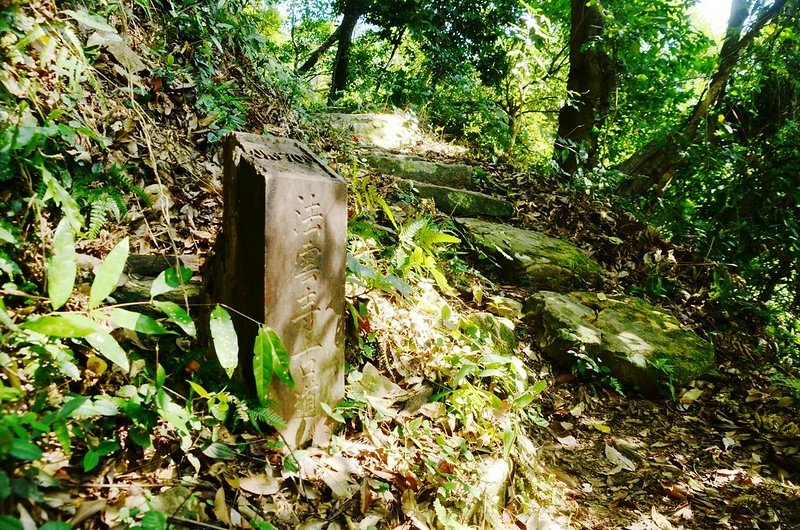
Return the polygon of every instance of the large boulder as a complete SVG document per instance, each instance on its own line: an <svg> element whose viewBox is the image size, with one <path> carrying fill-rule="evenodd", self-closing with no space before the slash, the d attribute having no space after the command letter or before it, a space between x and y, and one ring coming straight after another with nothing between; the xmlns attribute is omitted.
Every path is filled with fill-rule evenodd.
<svg viewBox="0 0 800 530"><path fill-rule="evenodd" d="M325 115L332 127L352 136L360 143L387 149L395 149L412 145L423 140L416 118L411 115L383 114L357 114L334 113Z"/></svg>
<svg viewBox="0 0 800 530"><path fill-rule="evenodd" d="M511 202L482 193L411 181L406 181L406 185L416 191L421 198L432 199L439 210L446 214L456 215L468 217L482 216L508 218L514 216L515 208Z"/></svg>
<svg viewBox="0 0 800 530"><path fill-rule="evenodd" d="M683 329L677 319L666 310L658 308L639 298L621 295L614 296L584 292L562 293L543 291L532 296L525 304L525 320L529 325L535 342L550 359L564 367L574 366L578 355L586 355L584 362L597 362L597 368L608 367L611 376L625 387L639 390L646 394L668 396L674 394L675 389L712 370L714 366L714 351L711 345L691 331Z"/></svg>
<svg viewBox="0 0 800 530"><path fill-rule="evenodd" d="M434 162L410 155L389 154L381 153L374 153L367 156L367 163L375 170L383 174L403 179L408 179L423 183L456 188L471 189L474 167L463 164Z"/></svg>
<svg viewBox="0 0 800 530"><path fill-rule="evenodd" d="M508 281L539 290L566 291L600 287L602 283L602 268L587 252L567 242L547 236L541 233L476 219L457 219L475 245L491 259L501 265L500 272Z"/></svg>

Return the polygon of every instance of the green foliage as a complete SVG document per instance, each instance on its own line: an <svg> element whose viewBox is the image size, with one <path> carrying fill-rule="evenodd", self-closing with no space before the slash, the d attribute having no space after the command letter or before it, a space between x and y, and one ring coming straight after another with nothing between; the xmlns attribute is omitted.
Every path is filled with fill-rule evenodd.
<svg viewBox="0 0 800 530"><path fill-rule="evenodd" d="M216 354L220 364L222 366L229 378L233 376L233 372L238 365L239 359L238 352L239 352L237 335L231 318L227 310L222 307L217 305L211 313L209 326L213 341Z"/></svg>
<svg viewBox="0 0 800 530"><path fill-rule="evenodd" d="M214 143L222 139L228 132L243 129L246 122L248 109L245 104L246 98L236 94L233 80L221 83L210 82L202 86L198 92L197 107L206 115L214 118L207 134L208 141Z"/></svg>
<svg viewBox="0 0 800 530"><path fill-rule="evenodd" d="M602 363L601 359L592 357L585 352L585 347L581 346L580 350L576 351L570 349L570 353L575 357L575 363L573 370L576 374L588 380L589 382L598 386L605 386L611 388L620 395L624 395L622 387L618 380L611 375L611 371L609 367Z"/></svg>

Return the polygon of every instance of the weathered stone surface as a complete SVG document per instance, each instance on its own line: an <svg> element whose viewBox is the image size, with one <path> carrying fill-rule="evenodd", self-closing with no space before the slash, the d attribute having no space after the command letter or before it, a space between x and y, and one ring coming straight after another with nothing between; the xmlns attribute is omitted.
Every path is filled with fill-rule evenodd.
<svg viewBox="0 0 800 530"><path fill-rule="evenodd" d="M210 289L212 296L258 322L263 322L275 330L282 340L291 358L291 371L297 387L293 390L273 379L271 394L288 425L283 434L292 445L299 446L312 439L316 445L327 443L331 433L331 425L321 406L323 402L332 406L342 398L344 362L342 325L346 244L346 184L301 144L293 140L240 133L228 135L225 148L223 242ZM247 382L252 377L252 352L257 326L246 319L235 316L234 321L240 341L240 365Z"/></svg>
<svg viewBox="0 0 800 530"><path fill-rule="evenodd" d="M641 299L628 296L610 296L587 292L559 293L544 291L533 296L526 304L526 320L530 325L534 339L543 352L557 363L565 367L573 365L576 358L569 352L583 349L586 354L609 368L612 376L628 388L638 389L647 394L668 395L675 389L712 370L714 366L714 354L712 346L693 332L682 329L677 319L665 310L654 306Z"/></svg>
<svg viewBox="0 0 800 530"><path fill-rule="evenodd" d="M333 113L327 115L333 127L351 135L356 136L359 143L372 145L386 149L394 149L411 145L422 140L422 134L420 133L417 120L411 115L379 114L355 114Z"/></svg>
<svg viewBox="0 0 800 530"><path fill-rule="evenodd" d="M602 267L583 250L567 242L536 232L476 219L458 219L478 248L502 266L501 273L511 282L541 290L563 291L599 287L602 283Z"/></svg>
<svg viewBox="0 0 800 530"><path fill-rule="evenodd" d="M462 189L473 189L472 180L475 168L464 164L449 164L429 161L410 155L384 154L370 154L367 158L368 164L375 170L387 175L403 179L408 179L423 183Z"/></svg>
<svg viewBox="0 0 800 530"><path fill-rule="evenodd" d="M506 218L513 216L515 212L514 206L510 202L482 193L417 182L406 181L407 185L416 190L421 198L432 199L437 208L444 213L469 217L476 216L484 216Z"/></svg>

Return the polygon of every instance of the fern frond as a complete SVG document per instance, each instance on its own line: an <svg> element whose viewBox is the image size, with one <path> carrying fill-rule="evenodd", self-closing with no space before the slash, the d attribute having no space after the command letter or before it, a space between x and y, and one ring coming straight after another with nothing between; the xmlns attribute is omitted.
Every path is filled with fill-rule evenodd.
<svg viewBox="0 0 800 530"><path fill-rule="evenodd" d="M415 220L407 222L399 231L398 236L401 245L413 246L414 237L420 230L428 224L428 220L422 217Z"/></svg>
<svg viewBox="0 0 800 530"><path fill-rule="evenodd" d="M114 203L108 196L103 196L90 203L89 223L87 233L87 238L91 239L96 238L105 223L109 209L109 205Z"/></svg>
<svg viewBox="0 0 800 530"><path fill-rule="evenodd" d="M259 407L250 409L250 422L256 429L260 429L260 425L267 425L276 429L282 429L286 427L286 421L275 411L269 407Z"/></svg>
<svg viewBox="0 0 800 530"><path fill-rule="evenodd" d="M452 235L446 233L442 231L437 227L430 223L428 223L417 232L414 240L423 250L429 254L434 254L436 250L435 246L440 244L453 243L453 244L460 243L460 239Z"/></svg>

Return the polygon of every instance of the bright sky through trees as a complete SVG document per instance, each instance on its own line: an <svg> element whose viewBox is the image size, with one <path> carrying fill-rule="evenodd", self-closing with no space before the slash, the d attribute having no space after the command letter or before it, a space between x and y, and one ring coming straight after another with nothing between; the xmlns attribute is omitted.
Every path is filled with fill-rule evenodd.
<svg viewBox="0 0 800 530"><path fill-rule="evenodd" d="M707 23L715 35L720 36L725 32L730 11L731 4L731 0L700 0L695 8L697 12Z"/></svg>

